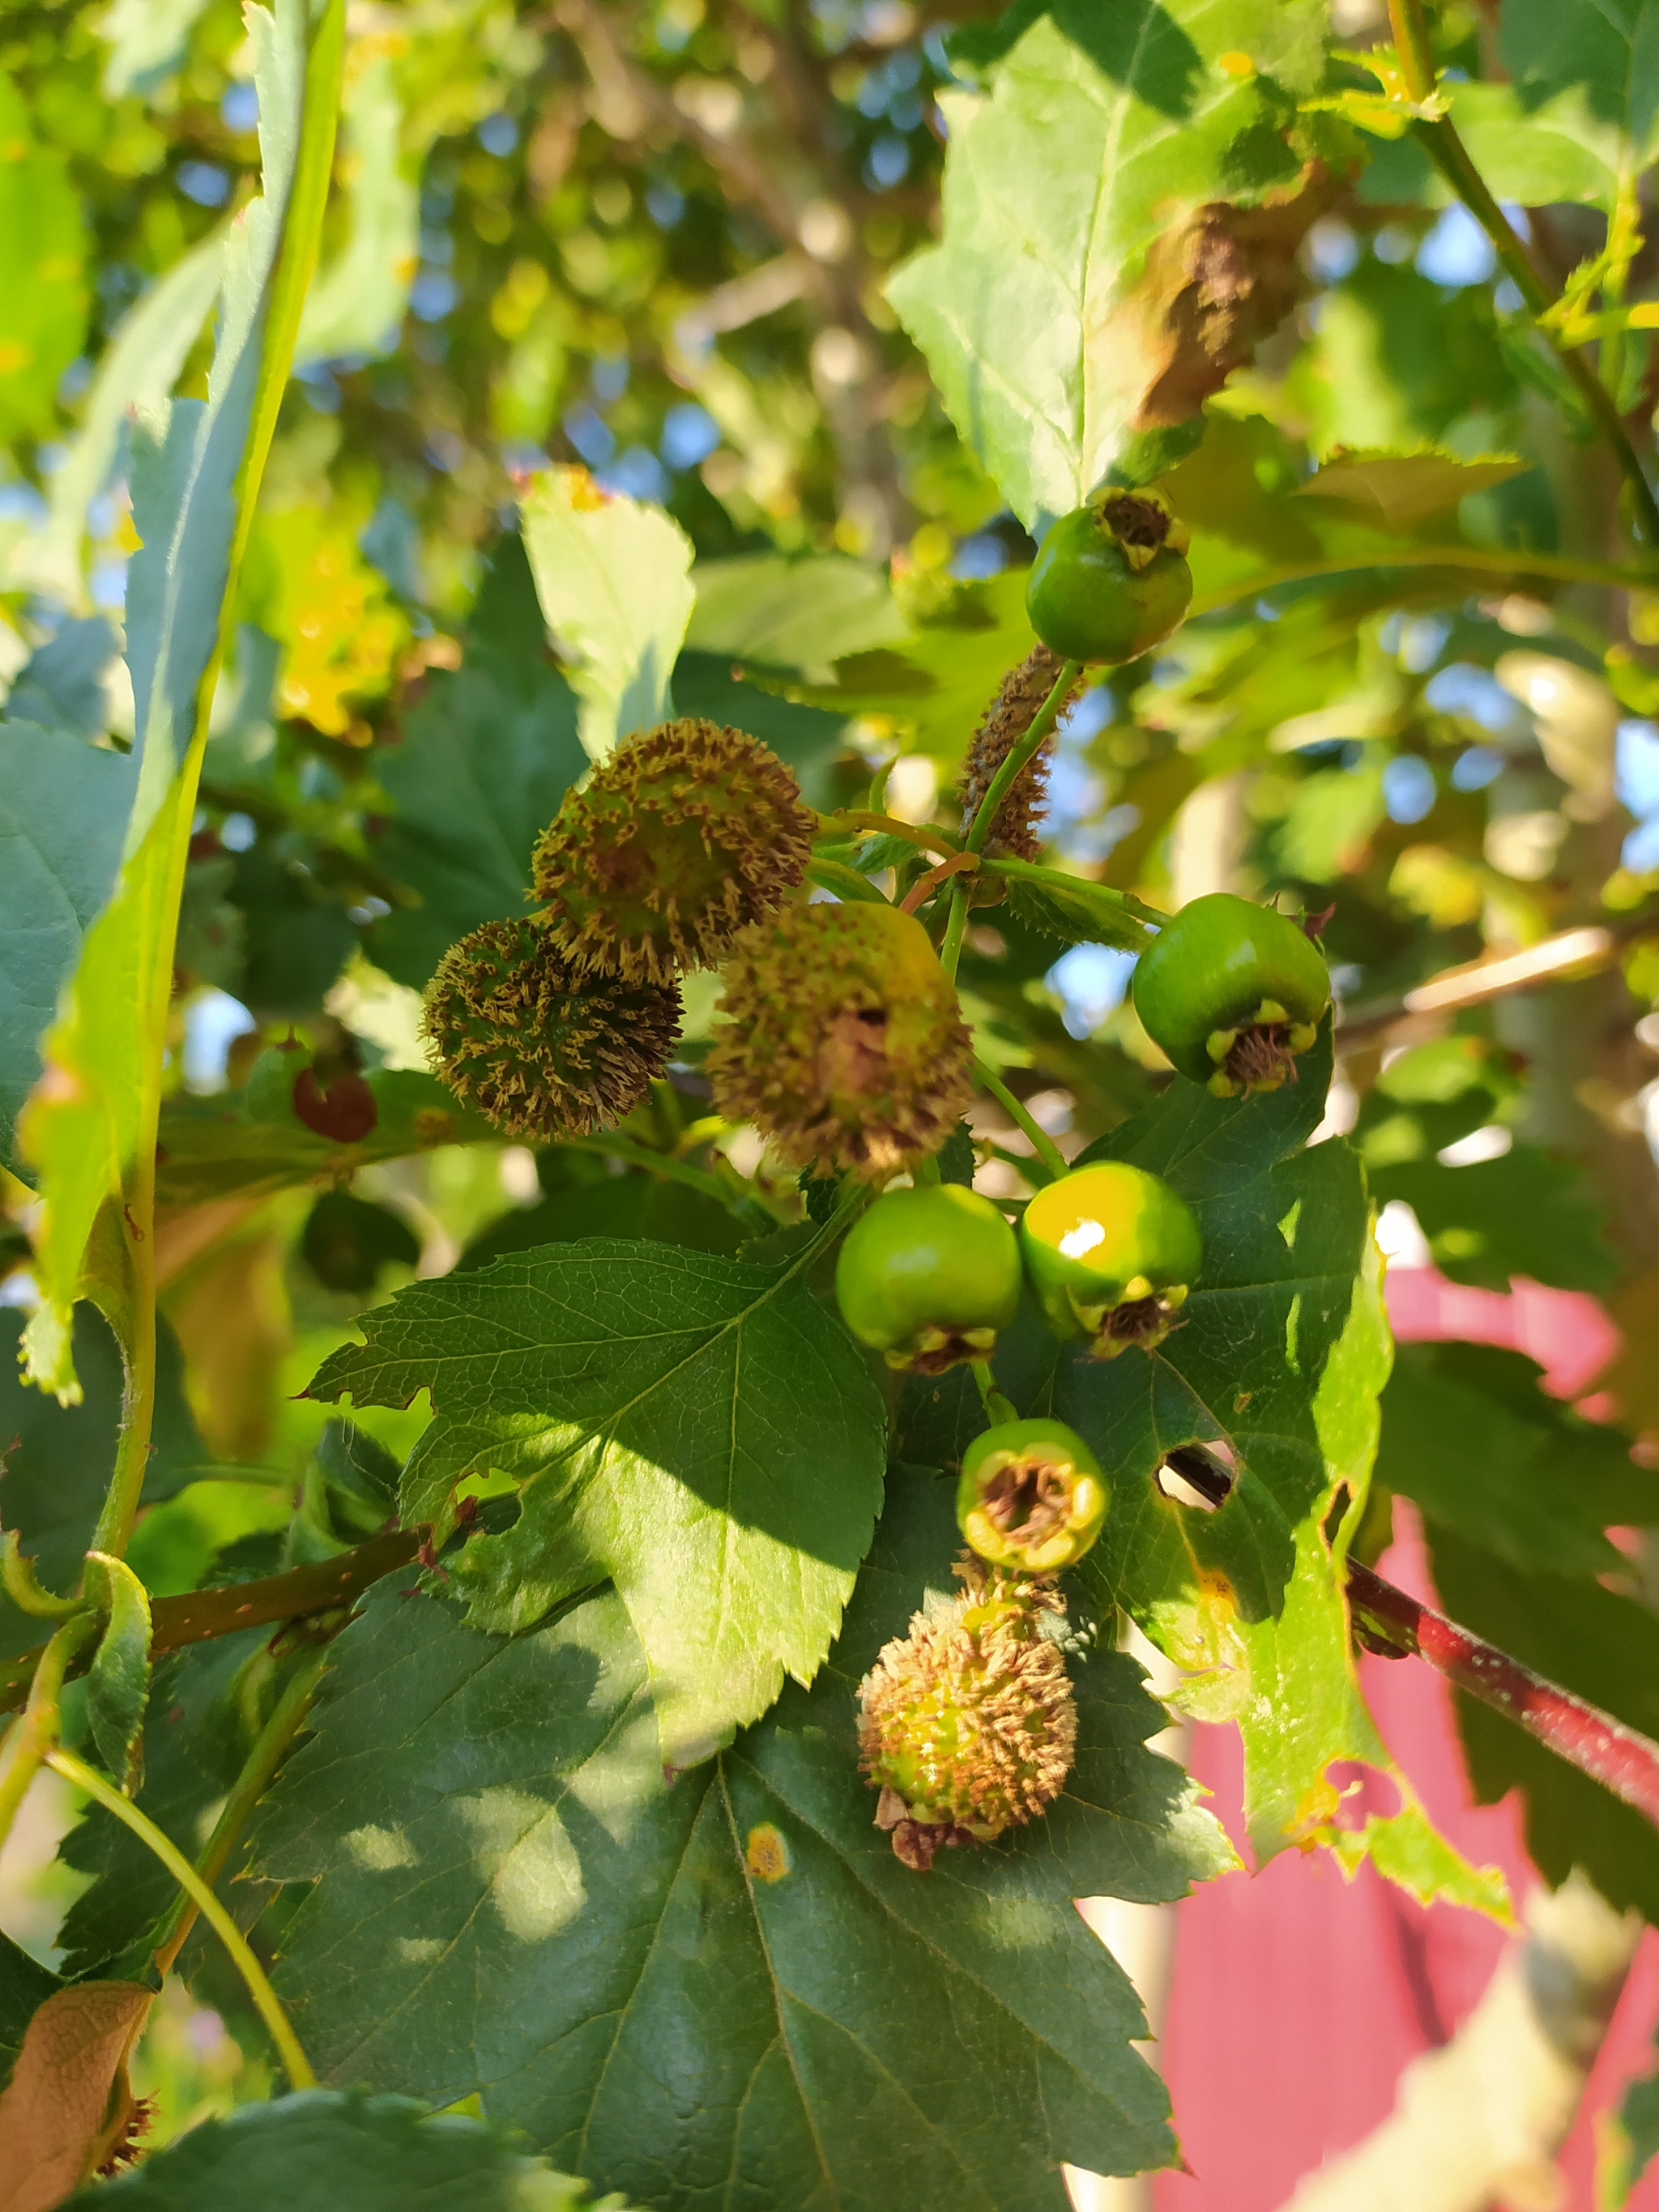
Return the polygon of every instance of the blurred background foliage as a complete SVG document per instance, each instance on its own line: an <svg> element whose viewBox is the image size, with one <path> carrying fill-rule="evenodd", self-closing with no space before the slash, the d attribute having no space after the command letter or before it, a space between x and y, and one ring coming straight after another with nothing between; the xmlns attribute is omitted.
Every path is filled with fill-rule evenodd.
<svg viewBox="0 0 1659 2212"><path fill-rule="evenodd" d="M550 464L669 512L695 546L697 606L674 681L680 709L743 721L784 753L814 802L951 823L953 769L1002 672L1029 649L1022 574L1032 542L950 423L884 286L936 229L952 29L993 9L897 0L354 0L336 197L243 580L237 653L219 689L183 917L160 1255L182 1372L177 1449L133 1553L154 1589L187 1588L246 1545L272 1564L357 1541L362 1520L325 1470L325 1412L294 1396L360 1309L407 1280L537 1242L605 1231L728 1250L799 1209L748 1133L712 1121L696 1072L714 986L698 978L677 1081L611 1144L532 1153L487 1140L424 1074L415 994L454 936L521 900L530 842L583 765L576 708L515 534L520 491ZM1633 1340L1659 1308L1659 597L1529 574L1526 556L1622 559L1615 475L1519 320L1488 241L1407 141L1371 141L1298 250L1299 305L1209 404L1206 441L1169 479L1182 518L1291 568L1316 527L1296 489L1338 447L1524 456L1437 519L1450 537L1506 556L1516 579L1355 567L1213 607L1148 662L1110 672L1073 710L1053 765L1048 832L1058 864L1167 905L1223 884L1321 912L1349 1025L1328 1126L1356 1131L1395 1256L1498 1288L1516 1275L1608 1293ZM122 745L132 724L117 645L131 530L123 458L125 411L167 390L203 391L218 243L257 180L257 116L246 35L234 0L8 5L0 29L0 714ZM961 975L980 1050L1069 1153L1134 1109L1168 1073L1126 1004L1127 955L1051 939L1005 907L976 916ZM1413 1024L1400 997L1443 968L1585 923L1620 933L1620 958L1589 979ZM349 1144L254 1091L290 1038L330 1082L368 1085L374 1133ZM1538 262L1560 281L1606 234L1590 190L1518 210ZM1492 9L1449 3L1437 12L1439 59L1468 82L1501 75ZM1028 1140L988 1107L975 1126L987 1183L1017 1196ZM31 1192L8 1175L0 1256L13 1303L27 1300ZM1659 388L1645 334L1621 341L1619 398L1643 434ZM1628 1352L1618 1382L1630 1430L1659 1430L1659 1380ZM191 2027L167 2017L147 2062L186 2105ZM1387 28L1370 0L1338 0L1334 32L1363 48ZM220 2097L254 2075L216 2043L202 2060ZM422 1425L420 1407L367 1424L398 1452ZM1643 248L1628 296L1652 294L1659 264Z"/></svg>

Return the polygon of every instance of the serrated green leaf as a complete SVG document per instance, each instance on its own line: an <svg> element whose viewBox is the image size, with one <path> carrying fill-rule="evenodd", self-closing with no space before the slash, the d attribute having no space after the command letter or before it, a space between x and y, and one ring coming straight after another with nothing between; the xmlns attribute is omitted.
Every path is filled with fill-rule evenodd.
<svg viewBox="0 0 1659 2212"><path fill-rule="evenodd" d="M1517 1569L1441 1523L1427 1528L1434 1582L1443 1609L1461 1624L1542 1674L1650 1736L1659 1735L1659 1618L1638 1600L1619 1595L1597 1582ZM1632 1908L1659 1923L1659 1855L1650 1821L1504 1717L1460 1693L1455 1706L1472 1784L1480 1802L1495 1802L1513 1788L1524 1794L1528 1856L1547 1880L1559 1886L1577 1865L1615 1908Z"/></svg>
<svg viewBox="0 0 1659 2212"><path fill-rule="evenodd" d="M1293 248L1323 204L1319 179L1290 144L1298 101L1322 75L1325 10L1310 0L1240 0L1223 9L1200 0L1129 0L1107 11L1080 0L1060 1L1010 19L1020 33L999 58L988 92L941 94L950 131L943 188L943 243L912 258L889 283L889 297L927 359L951 417L1029 527L1079 505L1140 434L1185 422L1293 303L1294 285L1272 275L1293 269ZM1254 280L1205 345L1188 249L1205 236L1244 238ZM1241 51L1254 66L1233 74Z"/></svg>
<svg viewBox="0 0 1659 2212"><path fill-rule="evenodd" d="M1328 500L1349 507L1386 530L1405 531L1455 506L1461 500L1523 472L1531 464L1514 456L1495 455L1467 459L1435 447L1407 453L1345 452L1328 460L1295 489L1297 497Z"/></svg>
<svg viewBox="0 0 1659 2212"><path fill-rule="evenodd" d="M1659 152L1659 71L1656 68L1659 20L1650 0L1610 9L1589 0L1510 0L1498 32L1498 52L1523 112L1531 119L1544 118L1602 163L1612 180L1646 167Z"/></svg>
<svg viewBox="0 0 1659 2212"><path fill-rule="evenodd" d="M619 2198L592 2204L586 2184L551 2171L543 2160L527 2156L487 2124L460 2114L429 2115L419 2104L401 2098L308 2091L210 2118L114 2180L90 2185L66 2200L63 2212L94 2212L109 2202L142 2212L292 2212L300 2206L331 2206L339 2212L627 2212Z"/></svg>
<svg viewBox="0 0 1659 2212"><path fill-rule="evenodd" d="M520 501L521 531L545 623L568 659L571 684L582 701L580 720L582 744L592 760L604 760L626 737L659 724L673 712L670 678L693 606L690 541L664 511L598 489L584 470L574 468L546 471L531 481Z"/></svg>
<svg viewBox="0 0 1659 2212"><path fill-rule="evenodd" d="M419 896L419 907L395 908L376 924L368 942L374 959L389 974L414 988L423 987L450 945L486 921L520 915L526 910L533 844L588 763L578 735L576 696L545 652L544 626L526 553L517 536L507 536L496 548L476 604L461 668L430 675L425 694L405 717L401 743L386 752L379 773L398 811L376 847L377 863Z"/></svg>
<svg viewBox="0 0 1659 2212"><path fill-rule="evenodd" d="M1081 878L1068 878L1056 870L1012 859L987 862L988 871L1006 884L1008 907L1023 923L1068 944L1098 943L1135 952L1143 951L1152 936L1149 927L1130 910L1121 893Z"/></svg>
<svg viewBox="0 0 1659 2212"><path fill-rule="evenodd" d="M521 2127L550 2156L667 2211L710 2203L885 2209L896 2202L1013 2212L1066 2205L1059 2161L1117 2172L1172 2159L1163 2087L1127 2046L1142 2025L1130 1987L1070 1905L1078 1894L1169 1899L1230 1863L1230 1850L1181 1770L1144 1748L1163 1721L1132 1662L1109 1649L1075 1662L1081 1748L1068 1789L1038 1830L945 1855L922 1877L896 1860L857 1768L855 1684L927 1594L946 1590L957 1543L950 1484L926 1470L894 1470L887 1512L839 1644L811 1692L790 1686L775 1711L713 1762L664 1788L642 1657L614 1595L590 1595L535 1632L503 1642L460 1626L451 1603L375 1598L337 1644L307 1742L264 1817L258 1872L319 1883L290 1928L278 1981L311 2056L328 2073L447 2100L477 2091L491 2118ZM949 2021L949 2063L917 2021Z"/></svg>
<svg viewBox="0 0 1659 2212"><path fill-rule="evenodd" d="M1189 1677L1181 1701L1201 1717L1237 1722L1245 1749L1245 1812L1251 1844L1262 1862L1291 1844L1326 1843L1349 1868L1364 1855L1419 1897L1441 1896L1502 1914L1506 1909L1501 1875L1472 1869L1437 1836L1375 1729L1358 1685L1343 1588L1341 1534L1363 1502L1376 1437L1376 1397L1388 1373L1390 1350L1362 1170L1340 1139L1302 1149L1320 1114L1329 1074L1328 1034L1303 1060L1295 1088L1228 1103L1184 1080L1079 1158L1122 1158L1165 1176L1194 1209L1204 1239L1205 1265L1176 1330L1152 1356L1135 1350L1102 1364L1054 1346L1038 1372L1007 1373L1003 1385L1025 1413L1053 1413L1078 1428L1114 1473L1114 1512L1082 1572L1092 1591L1122 1604ZM1238 1463L1232 1494L1213 1514L1165 1497L1154 1479L1165 1453L1189 1442L1223 1443ZM1345 1827L1334 1765L1358 1760L1389 1774L1404 1801L1399 1812Z"/></svg>
<svg viewBox="0 0 1659 2212"><path fill-rule="evenodd" d="M772 1270L675 1249L597 1238L500 1259L486 1270L407 1289L360 1321L367 1341L332 1354L309 1387L313 1397L400 1406L427 1389L434 1417L404 1470L401 1496L404 1522L444 1522L457 1484L494 1468L519 1480L523 1511L510 1530L470 1541L452 1570L477 1625L503 1631L526 1627L594 1580L613 1577L647 1654L668 1764L692 1765L772 1704L785 1674L810 1681L834 1635L880 1502L883 1409L861 1356L789 1267Z"/></svg>
<svg viewBox="0 0 1659 2212"><path fill-rule="evenodd" d="M40 1070L40 1040L56 1013L60 989L75 968L85 931L106 903L117 878L136 782L136 768L131 758L94 747L61 732L9 722L0 726L0 922L8 953L0 974L0 1154L19 1166L13 1138L16 1117Z"/></svg>
<svg viewBox="0 0 1659 2212"><path fill-rule="evenodd" d="M88 1717L99 1756L124 1793L132 1795L142 1771L135 1759L149 1695L151 1620L148 1593L125 1562L95 1550L86 1554L86 1595L105 1616L88 1678Z"/></svg>
<svg viewBox="0 0 1659 2212"><path fill-rule="evenodd" d="M39 1172L46 1211L36 1240L36 1269L44 1297L25 1334L31 1379L67 1401L78 1390L70 1355L70 1320L88 1242L104 1204L117 1205L157 1103L179 890L205 726L204 680L227 621L240 507L250 513L280 400L331 167L341 27L337 9L322 18L319 51L332 58L307 107L307 25L301 0L277 0L275 15L256 7L248 15L260 110L263 192L244 210L226 246L220 321L207 401L179 400L141 426L134 441L133 508L143 545L131 565L125 609L127 653L135 693L137 781L118 888L83 940L79 963L42 1050L47 1070L21 1117L20 1142ZM289 237L290 205L304 220Z"/></svg>
<svg viewBox="0 0 1659 2212"><path fill-rule="evenodd" d="M1659 1523L1659 1474L1637 1465L1621 1431L1584 1420L1539 1388L1539 1369L1523 1356L1488 1346L1451 1344L1402 1346L1384 1394L1376 1478L1418 1504L1425 1515L1519 1569L1554 1575L1593 1577L1621 1571L1625 1557L1603 1533L1607 1526Z"/></svg>
<svg viewBox="0 0 1659 2212"><path fill-rule="evenodd" d="M25 1385L17 1365L17 1345L26 1316L16 1309L0 1309L0 1523L18 1533L46 1587L62 1595L74 1591L112 1470L122 1408L123 1376L118 1348L103 1317L88 1304L76 1311L74 1351L84 1394L82 1403L68 1409ZM163 1320L158 1326L156 1402L143 1502L152 1505L175 1495L207 1456L185 1398L182 1361L174 1334ZM0 1592L0 1658L11 1658L39 1644L42 1635L40 1620L23 1613Z"/></svg>

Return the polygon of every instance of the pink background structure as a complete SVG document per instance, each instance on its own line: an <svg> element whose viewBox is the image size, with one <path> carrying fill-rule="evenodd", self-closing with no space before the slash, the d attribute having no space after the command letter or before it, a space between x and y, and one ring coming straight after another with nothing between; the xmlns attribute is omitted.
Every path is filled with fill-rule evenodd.
<svg viewBox="0 0 1659 2212"><path fill-rule="evenodd" d="M1351 1884L1327 1856L1285 1852L1258 1875L1208 1884L1180 1908L1174 1982L1159 2063L1171 2087L1177 2128L1192 2174L1158 2177L1157 2212L1277 2212L1304 2174L1363 2139L1393 2108L1399 2074L1411 2059L1445 2041L1479 2002L1504 1946L1503 1933L1479 1914L1445 1906L1424 1909L1365 1867ZM1619 1344L1614 1325L1595 1299L1522 1281L1508 1295L1455 1286L1430 1269L1399 1269L1388 1277L1389 1317L1401 1340L1473 1340L1510 1346L1538 1360L1554 1394L1579 1401ZM1373 1712L1437 1826L1470 1859L1502 1865L1517 1901L1534 1885L1514 1798L1485 1808L1471 1802L1446 1685L1420 1662L1365 1658L1361 1669ZM1594 2212L1593 2116L1619 2101L1629 2078L1649 2069L1659 2002L1659 1931L1649 1931L1636 1960L1563 2161L1569 2188L1563 2212ZM1242 1762L1234 1730L1197 1727L1191 1764L1237 1841L1242 1838ZM1434 1601L1423 1550L1408 1509L1396 1505L1396 1540L1380 1571L1418 1596ZM1659 2212L1659 2167L1632 2194L1630 2212Z"/></svg>

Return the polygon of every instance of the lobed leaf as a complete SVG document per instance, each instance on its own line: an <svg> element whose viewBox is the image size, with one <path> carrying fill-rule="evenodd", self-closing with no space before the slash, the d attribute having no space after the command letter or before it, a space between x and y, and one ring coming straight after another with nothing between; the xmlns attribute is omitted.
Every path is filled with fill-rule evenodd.
<svg viewBox="0 0 1659 2212"><path fill-rule="evenodd" d="M855 1684L926 1595L946 1589L957 1541L950 1483L927 1470L895 1469L885 1516L836 1648L811 1691L790 1686L775 1711L712 1761L664 1785L647 1662L617 1595L592 1593L534 1632L506 1640L465 1629L453 1602L378 1594L336 1645L314 1725L263 1817L257 1871L317 1884L289 1928L278 1982L309 2052L327 2075L446 2101L476 2093L491 2119L520 2127L551 2157L659 2208L837 2204L850 2212L950 2199L981 2212L1065 2207L1060 2161L1119 2172L1173 2159L1163 2087L1129 2045L1145 2029L1132 1988L1070 1905L1079 1894L1167 1899L1231 1863L1228 1845L1180 1769L1144 1747L1164 1721L1131 1661L1108 1649L1076 1662L1081 1747L1068 1790L1040 1826L983 1849L948 1852L922 1877L896 1860L857 1768Z"/></svg>
<svg viewBox="0 0 1659 2212"><path fill-rule="evenodd" d="M522 1509L513 1528L470 1541L453 1570L477 1626L504 1631L528 1626L585 1586L613 1577L646 1651L667 1762L690 1765L771 1705L786 1672L810 1681L827 1650L868 1541L882 1483L883 1410L860 1354L799 1279L799 1262L775 1270L683 1249L599 1238L504 1257L478 1271L407 1289L360 1321L366 1341L332 1354L309 1387L312 1397L403 1406L427 1389L434 1416L404 1472L401 1507L405 1524L446 1520L458 1485L493 1470L515 1478Z"/></svg>

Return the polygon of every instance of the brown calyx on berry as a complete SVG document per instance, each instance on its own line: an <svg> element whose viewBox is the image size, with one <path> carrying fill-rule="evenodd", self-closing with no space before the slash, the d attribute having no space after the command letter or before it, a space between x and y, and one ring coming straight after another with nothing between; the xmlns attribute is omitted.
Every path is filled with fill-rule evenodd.
<svg viewBox="0 0 1659 2212"><path fill-rule="evenodd" d="M576 974L534 921L516 918L484 924L450 949L426 990L423 1026L441 1077L458 1097L476 1105L497 1128L512 1136L551 1140L612 1126L631 1110L665 1068L679 1034L681 1007L678 988Z"/></svg>
<svg viewBox="0 0 1659 2212"><path fill-rule="evenodd" d="M1040 643L1006 678L971 741L962 773L963 834L966 836L997 772L1015 744L1025 735L1052 690L1063 665L1060 656ZM1001 805L984 850L989 856L1036 860L1042 846L1036 826L1043 811L1054 744L1051 736L1015 781ZM988 880L974 903L990 903L1000 892L1000 886Z"/></svg>
<svg viewBox="0 0 1659 2212"><path fill-rule="evenodd" d="M953 1131L972 1098L972 1050L954 992L919 921L887 904L849 902L787 908L772 924L747 932L726 967L725 1021L704 1063L718 1110L732 1121L752 1121L782 1160L799 1168L817 1164L875 1180L931 1156Z"/></svg>
<svg viewBox="0 0 1659 2212"><path fill-rule="evenodd" d="M803 879L817 823L789 770L767 746L739 730L688 717L662 726L626 744L566 801L537 846L533 863L535 897L543 903L550 944L578 970L618 975L626 981L667 984L681 971L717 964L740 931L770 915Z"/></svg>

